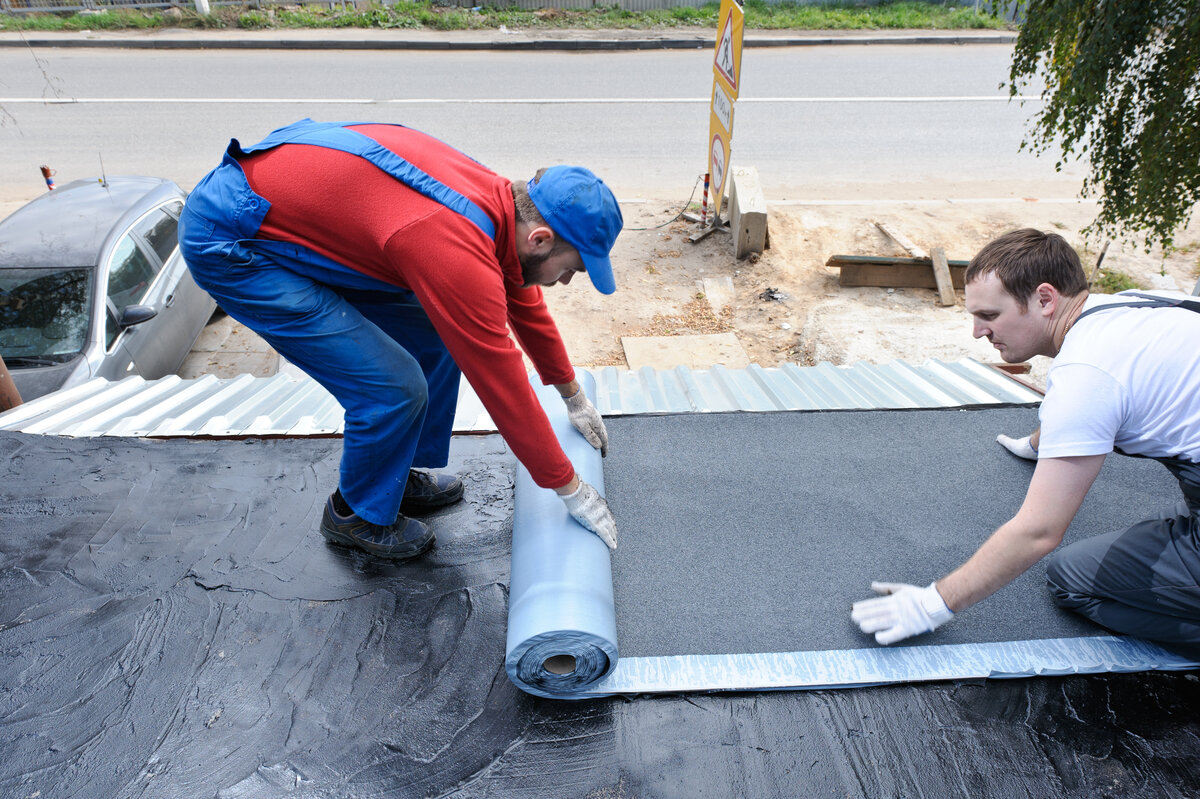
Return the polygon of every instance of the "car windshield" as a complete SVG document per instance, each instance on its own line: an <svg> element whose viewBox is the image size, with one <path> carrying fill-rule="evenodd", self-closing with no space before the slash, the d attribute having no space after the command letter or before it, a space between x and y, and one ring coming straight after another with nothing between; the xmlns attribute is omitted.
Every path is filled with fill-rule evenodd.
<svg viewBox="0 0 1200 799"><path fill-rule="evenodd" d="M0 355L10 367L48 365L67 361L84 349L88 337L94 269L89 267L72 268L0 268Z"/></svg>

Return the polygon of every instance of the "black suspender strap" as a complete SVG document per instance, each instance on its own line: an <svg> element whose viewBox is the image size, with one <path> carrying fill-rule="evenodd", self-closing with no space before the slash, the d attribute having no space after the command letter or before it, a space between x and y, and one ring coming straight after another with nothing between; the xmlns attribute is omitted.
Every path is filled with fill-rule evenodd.
<svg viewBox="0 0 1200 799"><path fill-rule="evenodd" d="M1131 302L1109 303L1085 311L1076 318L1076 322L1090 314L1110 309L1124 307L1134 307L1155 308L1176 307L1200 313L1200 301L1187 299L1165 298L1153 295L1130 291L1115 296L1126 296L1140 298L1147 301L1139 302Z"/></svg>

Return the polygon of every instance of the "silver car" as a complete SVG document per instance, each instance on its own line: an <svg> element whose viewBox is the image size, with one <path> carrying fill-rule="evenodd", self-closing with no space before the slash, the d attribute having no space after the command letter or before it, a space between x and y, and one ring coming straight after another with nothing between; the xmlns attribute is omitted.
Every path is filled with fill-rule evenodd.
<svg viewBox="0 0 1200 799"><path fill-rule="evenodd" d="M115 177L74 181L37 198L0 222L0 353L25 401L99 377L115 380L132 375L154 380L176 372L217 306L210 296L194 284L177 247L178 218L187 194L170 180L146 177Z"/></svg>

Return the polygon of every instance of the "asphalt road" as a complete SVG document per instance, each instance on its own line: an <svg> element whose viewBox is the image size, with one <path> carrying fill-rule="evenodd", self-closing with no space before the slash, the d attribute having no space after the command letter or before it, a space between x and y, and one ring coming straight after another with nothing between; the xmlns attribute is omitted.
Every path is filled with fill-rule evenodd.
<svg viewBox="0 0 1200 799"><path fill-rule="evenodd" d="M100 173L147 173L170 177L189 188L216 164L229 137L254 142L272 129L301 117L401 122L435 134L512 178L552 163L583 163L604 176L622 198L686 196L706 163L712 56L711 49L588 53L516 52L243 51L7 48L0 51L0 202L26 198L44 189L37 166L52 165L60 182ZM1064 198L1076 195L1082 170L1055 171L1053 154L1040 157L1018 149L1028 119L1041 103L1010 101L1000 85L1007 76L1012 46L1000 44L890 45L746 49L742 64L742 94L735 108L732 163L758 167L769 200L1023 197Z"/></svg>

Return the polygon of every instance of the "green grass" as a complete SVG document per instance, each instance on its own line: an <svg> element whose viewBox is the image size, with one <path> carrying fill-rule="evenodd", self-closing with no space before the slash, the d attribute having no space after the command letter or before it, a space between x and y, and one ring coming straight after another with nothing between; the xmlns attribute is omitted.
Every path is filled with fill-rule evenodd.
<svg viewBox="0 0 1200 799"><path fill-rule="evenodd" d="M624 11L614 6L577 10L548 9L533 11L484 6L477 10L437 6L430 2L401 2L390 5L261 5L255 9L222 7L203 17L184 7L180 19L171 19L158 10L117 9L83 14L40 13L0 15L0 30L49 31L152 29L163 27L267 29L271 28L400 28L443 30L526 29L549 28L602 29L644 29L698 26L716 28L719 4L637 12ZM813 6L746 0L745 29L800 30L842 30L1007 28L1003 19L976 12L972 4L960 8L932 2L895 2L865 7L850 4Z"/></svg>
<svg viewBox="0 0 1200 799"><path fill-rule="evenodd" d="M157 12L145 12L129 9L114 9L85 14L77 14L61 15L42 13L0 16L0 30L57 31L128 29L152 29L165 26L162 15Z"/></svg>
<svg viewBox="0 0 1200 799"><path fill-rule="evenodd" d="M1092 282L1090 290L1098 293L1113 294L1122 291L1134 289L1143 289L1144 287L1128 275L1120 271L1102 269Z"/></svg>

